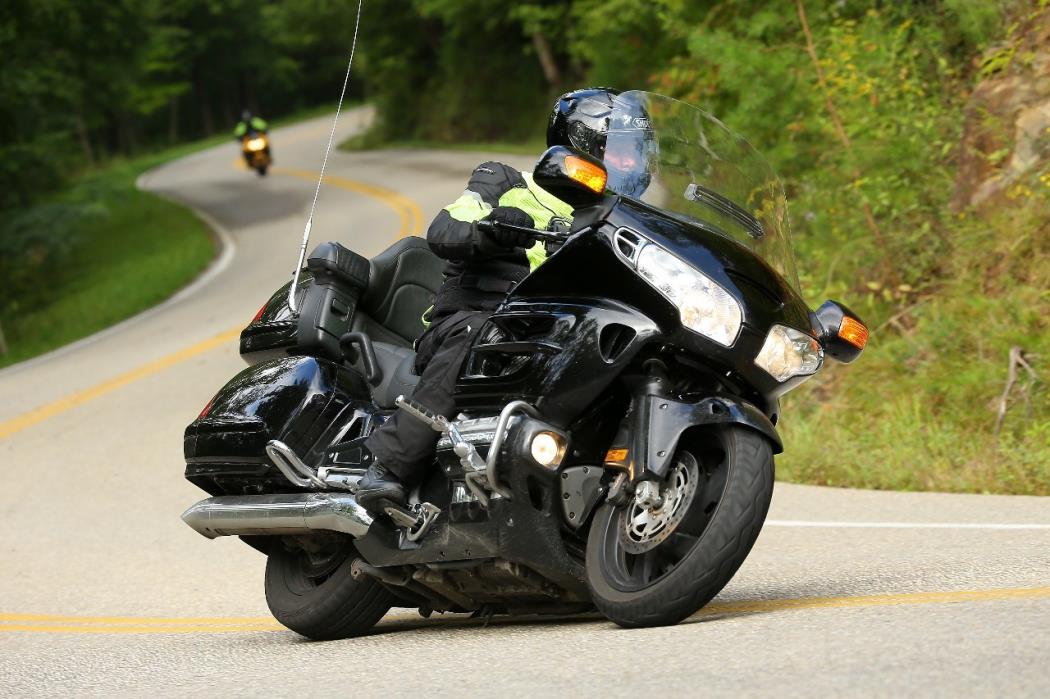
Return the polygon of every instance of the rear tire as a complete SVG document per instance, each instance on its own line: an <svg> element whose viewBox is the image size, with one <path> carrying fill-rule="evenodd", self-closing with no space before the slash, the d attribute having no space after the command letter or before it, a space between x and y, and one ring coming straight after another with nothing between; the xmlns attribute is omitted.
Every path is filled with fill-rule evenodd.
<svg viewBox="0 0 1050 699"><path fill-rule="evenodd" d="M306 637L316 640L330 640L358 636L370 630L397 601L393 594L372 578L353 579L350 567L357 554L351 541L340 539L338 544L324 551L309 553L300 548L288 548L281 540L275 540L269 552L265 574L265 594L270 611L281 624Z"/></svg>
<svg viewBox="0 0 1050 699"><path fill-rule="evenodd" d="M679 480L695 479L686 512L667 527L674 527L672 534L664 531L654 536L650 543L632 541L626 519L632 511L630 505L616 507L606 502L596 513L589 534L586 552L586 577L595 605L606 617L623 627L663 626L678 623L705 605L727 584L750 552L767 514L773 488L774 466L770 443L756 431L732 425L707 434L707 438L677 452L673 464L682 464ZM628 549L646 549L643 553L631 553Z"/></svg>

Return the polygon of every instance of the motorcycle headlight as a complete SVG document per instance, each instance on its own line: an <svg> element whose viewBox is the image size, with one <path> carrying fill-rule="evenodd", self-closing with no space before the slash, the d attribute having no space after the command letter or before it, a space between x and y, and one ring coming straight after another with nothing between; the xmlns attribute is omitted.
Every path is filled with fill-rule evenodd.
<svg viewBox="0 0 1050 699"><path fill-rule="evenodd" d="M256 138L248 141L247 146L249 150L255 151L262 150L266 145L265 139L261 138Z"/></svg>
<svg viewBox="0 0 1050 699"><path fill-rule="evenodd" d="M643 277L678 307L682 325L726 347L732 346L739 332L742 321L742 313L740 305L728 292L705 275L655 244L647 244L638 255L637 268Z"/></svg>
<svg viewBox="0 0 1050 699"><path fill-rule="evenodd" d="M755 363L778 381L783 382L794 376L814 374L823 364L823 349L815 339L808 335L792 328L781 325L773 325L768 334L762 348L755 359Z"/></svg>

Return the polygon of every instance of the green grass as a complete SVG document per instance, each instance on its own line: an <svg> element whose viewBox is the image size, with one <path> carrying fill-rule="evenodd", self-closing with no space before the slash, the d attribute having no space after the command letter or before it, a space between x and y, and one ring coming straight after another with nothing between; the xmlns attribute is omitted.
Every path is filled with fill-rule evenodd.
<svg viewBox="0 0 1050 699"><path fill-rule="evenodd" d="M829 362L822 374L784 399L781 428L787 451L778 460L778 476L793 482L879 489L1050 495L1050 364L1050 238L1045 227L1046 201L1033 201L1027 206L1003 210L996 218L960 220L943 280L905 299L898 299L881 316L896 319L875 328L868 348L855 364L841 367ZM1022 348L1040 379L1035 382L1020 368L1000 430L996 430L1000 398L1007 384L1010 348Z"/></svg>
<svg viewBox="0 0 1050 699"><path fill-rule="evenodd" d="M203 146L196 144L140 158L114 162L98 170L82 176L50 202L62 204L90 200L93 214L72 227L73 247L39 282L46 287L46 295L34 303L25 303L24 311L2 320L10 352L0 357L2 367L42 354L112 325L164 300L199 274L215 255L215 245L205 225L186 209L135 188L135 179L149 168Z"/></svg>
<svg viewBox="0 0 1050 699"><path fill-rule="evenodd" d="M43 207L66 207L77 212L74 222L65 224L71 247L53 266L41 272L41 292L35 299L22 303L16 312L0 319L9 351L0 357L0 368L40 355L94 333L158 304L191 281L207 266L217 251L209 229L188 210L155 195L137 190L134 183L140 174L163 163L229 140L231 136L226 133L132 159L119 159L76 177L65 189L42 202ZM273 121L275 127L334 112L334 105L324 105Z"/></svg>

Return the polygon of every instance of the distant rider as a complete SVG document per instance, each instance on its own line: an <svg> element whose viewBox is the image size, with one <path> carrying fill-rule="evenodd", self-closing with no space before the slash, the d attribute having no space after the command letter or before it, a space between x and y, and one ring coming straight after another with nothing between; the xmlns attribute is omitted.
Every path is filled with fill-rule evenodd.
<svg viewBox="0 0 1050 699"><path fill-rule="evenodd" d="M241 120L234 129L235 139L242 142L242 154L249 168L253 167L253 151L244 145L248 140L267 133L268 125L266 121L260 117L253 115L251 111L246 109L242 112ZM268 159L272 156L268 141L263 151Z"/></svg>
<svg viewBox="0 0 1050 699"><path fill-rule="evenodd" d="M500 229L488 234L478 230L476 222L482 219L544 230L569 230L573 208L536 185L531 174L497 162L486 162L474 169L464 193L439 213L428 229L427 240L433 252L448 261L444 280L429 314L430 325L417 344L415 369L420 378L411 398L431 412L451 418L458 413L452 396L459 373L475 335L516 284L546 259L547 250L529 233ZM424 478L439 436L429 425L399 410L369 437L366 444L375 458L358 484L357 501L366 508L379 513L383 499L405 505L409 488ZM569 92L558 99L551 114L547 134L547 146L563 145L603 159L616 90L592 88ZM648 184L648 163L634 152L639 149L628 143L624 172L609 174L640 194Z"/></svg>
<svg viewBox="0 0 1050 699"><path fill-rule="evenodd" d="M234 132L235 139L239 141L247 135L253 135L257 133L265 134L268 129L268 123L260 117L254 115L251 111L247 109L242 112L240 121L236 126Z"/></svg>

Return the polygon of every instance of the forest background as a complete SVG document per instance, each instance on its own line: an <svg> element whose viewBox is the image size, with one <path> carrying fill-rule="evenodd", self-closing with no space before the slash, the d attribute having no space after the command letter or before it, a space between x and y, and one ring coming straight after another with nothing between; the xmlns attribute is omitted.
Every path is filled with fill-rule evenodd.
<svg viewBox="0 0 1050 699"><path fill-rule="evenodd" d="M1050 15L1046 0L722 0L572 0L509 3L501 0L367 0L349 97L375 105L375 125L348 148L464 144L540 148L552 99L565 89L592 84L657 91L712 111L767 155L787 185L803 290L811 305L830 297L844 301L869 322L874 334L866 354L852 367L833 366L786 398L782 428L789 451L778 461L779 477L804 482L862 487L1050 494L1050 77ZM9 0L0 7L0 316L12 347L33 333L55 300L42 280L74 274L101 232L113 229L132 187L127 163L183 142L229 133L244 106L270 119L334 101L341 83L358 4L349 0L112 0ZM184 256L190 273L207 262L207 250L196 248Z"/></svg>

